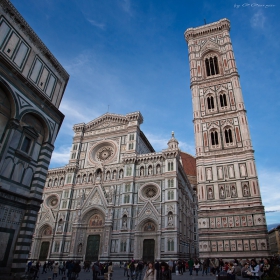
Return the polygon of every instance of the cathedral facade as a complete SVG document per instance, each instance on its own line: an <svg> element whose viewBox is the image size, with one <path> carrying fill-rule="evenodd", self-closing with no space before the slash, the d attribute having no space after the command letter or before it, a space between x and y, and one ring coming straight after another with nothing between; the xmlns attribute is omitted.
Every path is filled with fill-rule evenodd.
<svg viewBox="0 0 280 280"><path fill-rule="evenodd" d="M43 196L44 201L40 210L33 239L32 248L30 258L42 260L49 259L57 260L76 259L93 261L98 259L105 260L121 261L133 258L152 261L156 259L165 260L190 257L198 254L197 219L197 198L193 188L196 183L196 175L195 158L179 150L178 143L173 134L166 149L156 153L140 128L143 118L140 112L136 112L125 115L107 113L96 119L86 124L78 124L74 126L74 133L73 144L69 162L66 166L49 170Z"/></svg>
<svg viewBox="0 0 280 280"><path fill-rule="evenodd" d="M188 44L195 134L196 148L197 180L197 190L199 209L198 216L200 257L248 258L257 257L263 257L268 255L268 239L264 208L262 204L253 150L242 92L229 32L231 23L226 18L216 22L195 28L186 29L185 38Z"/></svg>

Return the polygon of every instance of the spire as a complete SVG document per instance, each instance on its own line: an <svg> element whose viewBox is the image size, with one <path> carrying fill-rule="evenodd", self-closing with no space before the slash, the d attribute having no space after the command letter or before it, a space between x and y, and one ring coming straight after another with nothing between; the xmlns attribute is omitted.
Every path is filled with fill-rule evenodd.
<svg viewBox="0 0 280 280"><path fill-rule="evenodd" d="M179 143L175 137L174 136L174 131L172 131L171 139L168 141L168 148L171 149L178 149L178 145Z"/></svg>

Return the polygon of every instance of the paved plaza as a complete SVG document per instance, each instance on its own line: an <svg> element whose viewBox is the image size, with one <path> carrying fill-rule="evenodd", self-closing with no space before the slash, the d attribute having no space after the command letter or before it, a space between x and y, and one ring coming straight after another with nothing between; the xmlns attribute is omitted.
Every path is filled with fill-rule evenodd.
<svg viewBox="0 0 280 280"><path fill-rule="evenodd" d="M172 275L172 280L182 279L197 280L216 280L216 276L213 276L207 275L202 276L202 271L199 271L198 276L194 275L190 276L188 271L187 271L182 275L184 276L176 275L174 272ZM124 277L124 272L123 268L119 268L119 266L114 266L113 269L114 270L112 280L120 280L118 279L127 280L134 280L130 277ZM86 272L82 269L77 280L92 280L92 272ZM36 279L43 280L51 280L52 278L52 271L48 271L47 273L43 274L42 273L42 266L40 269L40 273L38 273L39 278ZM62 280L63 275L58 275L58 277L53 279L58 280ZM144 274L145 269L144 268L142 278L137 280L143 280ZM67 277L66 280L68 280Z"/></svg>

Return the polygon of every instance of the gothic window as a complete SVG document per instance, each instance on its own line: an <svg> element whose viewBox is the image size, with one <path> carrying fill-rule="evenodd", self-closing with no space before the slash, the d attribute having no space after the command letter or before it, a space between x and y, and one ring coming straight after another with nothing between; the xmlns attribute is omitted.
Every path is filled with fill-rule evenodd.
<svg viewBox="0 0 280 280"><path fill-rule="evenodd" d="M168 242L168 251L174 251L174 243L173 239L169 239Z"/></svg>
<svg viewBox="0 0 280 280"><path fill-rule="evenodd" d="M174 186L174 179L169 179L168 182L168 188L173 188Z"/></svg>
<svg viewBox="0 0 280 280"><path fill-rule="evenodd" d="M128 204L130 200L130 196L129 195L125 195L124 197L124 201L125 205L127 202Z"/></svg>
<svg viewBox="0 0 280 280"><path fill-rule="evenodd" d="M67 206L67 201L63 201L62 205L62 209L65 209Z"/></svg>
<svg viewBox="0 0 280 280"><path fill-rule="evenodd" d="M131 176L132 171L132 167L130 166L128 166L126 170L126 174L127 176Z"/></svg>
<svg viewBox="0 0 280 280"><path fill-rule="evenodd" d="M71 158L71 159L75 159L76 155L76 153L72 153Z"/></svg>
<svg viewBox="0 0 280 280"><path fill-rule="evenodd" d="M74 145L73 146L73 150L77 150L77 144L76 144Z"/></svg>
<svg viewBox="0 0 280 280"><path fill-rule="evenodd" d="M126 184L125 187L125 192L130 192L130 184Z"/></svg>
<svg viewBox="0 0 280 280"><path fill-rule="evenodd" d="M129 143L129 150L132 150L134 147L134 143Z"/></svg>
<svg viewBox="0 0 280 280"><path fill-rule="evenodd" d="M59 252L60 243L57 241L55 241L54 248L54 252Z"/></svg>
<svg viewBox="0 0 280 280"><path fill-rule="evenodd" d="M221 107L226 107L227 106L227 102L226 95L224 94L222 94L218 97L220 97L220 103Z"/></svg>
<svg viewBox="0 0 280 280"><path fill-rule="evenodd" d="M129 140L132 141L134 140L134 134L130 134L129 136Z"/></svg>
<svg viewBox="0 0 280 280"><path fill-rule="evenodd" d="M227 130L226 128L224 132L225 136L225 139L226 143L232 143L233 141L232 135L232 131L229 127Z"/></svg>
<svg viewBox="0 0 280 280"><path fill-rule="evenodd" d="M122 252L126 252L126 241L121 241L121 246L120 251Z"/></svg>
<svg viewBox="0 0 280 280"><path fill-rule="evenodd" d="M209 96L208 98L207 96L207 105L209 110L212 109L214 109L214 97L213 96Z"/></svg>
<svg viewBox="0 0 280 280"><path fill-rule="evenodd" d="M216 56L212 57L212 56L210 57L205 59L206 72L207 76L215 75L219 74L218 60Z"/></svg>
<svg viewBox="0 0 280 280"><path fill-rule="evenodd" d="M64 191L64 198L68 198L69 194L69 191Z"/></svg>
<svg viewBox="0 0 280 280"><path fill-rule="evenodd" d="M218 132L216 131L212 131L211 134L211 142L212 146L217 145L219 144L218 137Z"/></svg>
<svg viewBox="0 0 280 280"><path fill-rule="evenodd" d="M168 191L168 200L173 200L174 198L174 191Z"/></svg>
<svg viewBox="0 0 280 280"><path fill-rule="evenodd" d="M173 171L174 165L173 167L173 162L168 162L168 171Z"/></svg>

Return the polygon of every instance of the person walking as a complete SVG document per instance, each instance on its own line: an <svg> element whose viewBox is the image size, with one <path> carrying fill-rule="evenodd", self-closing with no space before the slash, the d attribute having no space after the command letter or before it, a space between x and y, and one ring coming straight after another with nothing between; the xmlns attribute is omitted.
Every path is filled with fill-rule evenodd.
<svg viewBox="0 0 280 280"><path fill-rule="evenodd" d="M195 260L194 267L195 273L196 271L196 276L198 276L198 272L200 267L200 265L198 261L199 260Z"/></svg>
<svg viewBox="0 0 280 280"><path fill-rule="evenodd" d="M192 274L194 263L191 257L190 260L188 262L189 270L190 274L188 275L192 275Z"/></svg>
<svg viewBox="0 0 280 280"><path fill-rule="evenodd" d="M163 262L160 264L161 268L159 271L159 278L157 279L162 280L172 280L172 276L171 272L168 267L167 263Z"/></svg>
<svg viewBox="0 0 280 280"><path fill-rule="evenodd" d="M53 274L52 279L56 278L58 275L59 270L59 266L58 262L56 262L53 267Z"/></svg>

